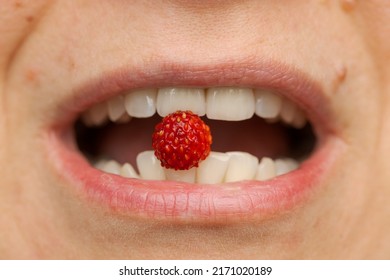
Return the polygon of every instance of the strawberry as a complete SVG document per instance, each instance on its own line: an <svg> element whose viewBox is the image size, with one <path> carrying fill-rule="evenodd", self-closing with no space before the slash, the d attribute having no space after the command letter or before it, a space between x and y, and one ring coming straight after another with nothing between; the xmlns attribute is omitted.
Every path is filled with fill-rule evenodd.
<svg viewBox="0 0 390 280"><path fill-rule="evenodd" d="M210 152L210 148L212 141L212 137L210 133L210 128L203 122L199 116L189 111L177 111L164 117L161 122L156 125L152 138L152 145L154 149L155 155L160 161L162 166L169 169L182 170L187 170L193 167L198 167L199 161L206 159Z"/></svg>

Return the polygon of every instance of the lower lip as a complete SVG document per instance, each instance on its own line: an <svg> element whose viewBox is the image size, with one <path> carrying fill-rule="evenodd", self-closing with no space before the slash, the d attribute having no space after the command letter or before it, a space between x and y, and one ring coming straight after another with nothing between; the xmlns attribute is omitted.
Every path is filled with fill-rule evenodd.
<svg viewBox="0 0 390 280"><path fill-rule="evenodd" d="M340 154L343 146L341 141L334 137L328 137L312 156L301 164L300 168L294 171L267 181L244 181L232 183L211 185L190 184L177 182L130 179L111 174L105 173L92 167L80 153L74 149L66 146L57 133L51 133L47 143L56 166L56 172L63 175L68 184L76 187L88 203L97 203L102 207L107 207L113 214L117 214L142 218L180 222L222 223L255 219L264 220L280 215L292 209L309 201L315 194L313 190L321 188Z"/></svg>

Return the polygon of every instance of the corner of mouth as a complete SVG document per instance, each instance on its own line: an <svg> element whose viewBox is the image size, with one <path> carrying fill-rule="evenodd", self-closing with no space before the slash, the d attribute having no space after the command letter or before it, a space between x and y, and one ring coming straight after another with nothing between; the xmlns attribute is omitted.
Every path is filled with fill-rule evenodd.
<svg viewBox="0 0 390 280"><path fill-rule="evenodd" d="M312 190L321 187L342 151L342 141L338 133L338 128L327 97L319 84L303 72L290 66L275 62L210 65L205 67L171 64L161 64L153 66L134 68L123 68L101 74L98 78L87 81L75 90L72 96L61 104L58 116L47 130L49 135L47 145L50 149L51 161L55 167L55 172L61 173L70 188L75 188L84 195L86 203L95 203L127 216L178 222L230 222L255 219L265 220L287 211L310 200ZM286 174L262 181L252 179L212 185L171 181L147 180L136 178L127 178L98 170L83 156L75 143L73 126L83 113L96 104L104 102L124 92L140 89L168 87L212 88L221 87L233 87L261 89L273 92L293 103L304 112L317 138L316 146L309 157L295 170Z"/></svg>

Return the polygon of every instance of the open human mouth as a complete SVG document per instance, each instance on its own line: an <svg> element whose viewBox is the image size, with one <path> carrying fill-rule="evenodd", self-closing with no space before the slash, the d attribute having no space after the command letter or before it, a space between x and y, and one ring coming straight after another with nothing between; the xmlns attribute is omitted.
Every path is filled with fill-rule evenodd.
<svg viewBox="0 0 390 280"><path fill-rule="evenodd" d="M172 218L176 221L231 221L245 218L268 217L292 208L306 199L316 186L320 186L337 158L340 146L330 109L320 87L300 72L284 66L266 65L217 66L206 68L156 68L146 71L124 70L107 74L77 91L73 99L63 106L62 114L50 129L48 146L60 173L74 186L89 199L107 206L115 212L158 219ZM163 168L152 150L152 135L154 127L163 117L178 110L189 110L200 116L210 127L213 137L213 143L210 155L195 168L187 170L176 170Z"/></svg>
<svg viewBox="0 0 390 280"><path fill-rule="evenodd" d="M112 98L107 101L95 105L84 113L81 118L83 126L79 125L79 145L91 159L92 165L105 172L129 178L139 178L147 180L168 180L192 183L213 184L246 180L266 180L295 170L310 151L314 143L310 128L303 130L307 121L303 112L295 104L273 92L259 89L232 87L198 88L183 88L172 87L168 88L134 90ZM151 130L157 119L154 114L163 117L178 110L189 110L205 118L206 122L211 123L213 132L217 133L213 151L198 167L187 170L175 170L163 168L152 150L143 150L151 147ZM298 151L296 158L288 157ZM305 144L307 147L297 147L297 144ZM254 132L245 133L242 128ZM229 145L236 150L229 151ZM229 139L225 139L224 134L229 135ZM134 157L138 171L134 167ZM278 156L275 160L269 156ZM151 118L151 120L141 120L144 118ZM226 143L220 143L219 138ZM245 142L245 147L240 143ZM227 122L239 122L233 124ZM289 128L284 128L282 124Z"/></svg>

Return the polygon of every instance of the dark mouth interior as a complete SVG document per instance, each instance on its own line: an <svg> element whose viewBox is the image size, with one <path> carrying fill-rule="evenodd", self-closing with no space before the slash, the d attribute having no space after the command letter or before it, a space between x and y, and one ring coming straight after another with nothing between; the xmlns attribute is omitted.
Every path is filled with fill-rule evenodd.
<svg viewBox="0 0 390 280"><path fill-rule="evenodd" d="M315 148L317 141L311 125L307 124L304 128L298 129L285 125L280 122L274 123L269 123L254 115L251 119L243 121L222 121L212 120L202 117L206 124L210 127L213 138L212 151L224 152L231 151L241 151L250 153L260 159L265 156L270 157L274 159L288 157L301 161L309 157ZM126 162L131 163L136 169L136 157L138 153L147 150L152 150L152 135L155 125L163 119L156 114L150 118L133 118L129 123L121 124L109 123L100 127L87 127L79 120L75 123L76 140L80 151L91 161L101 158L113 159L122 164Z"/></svg>

